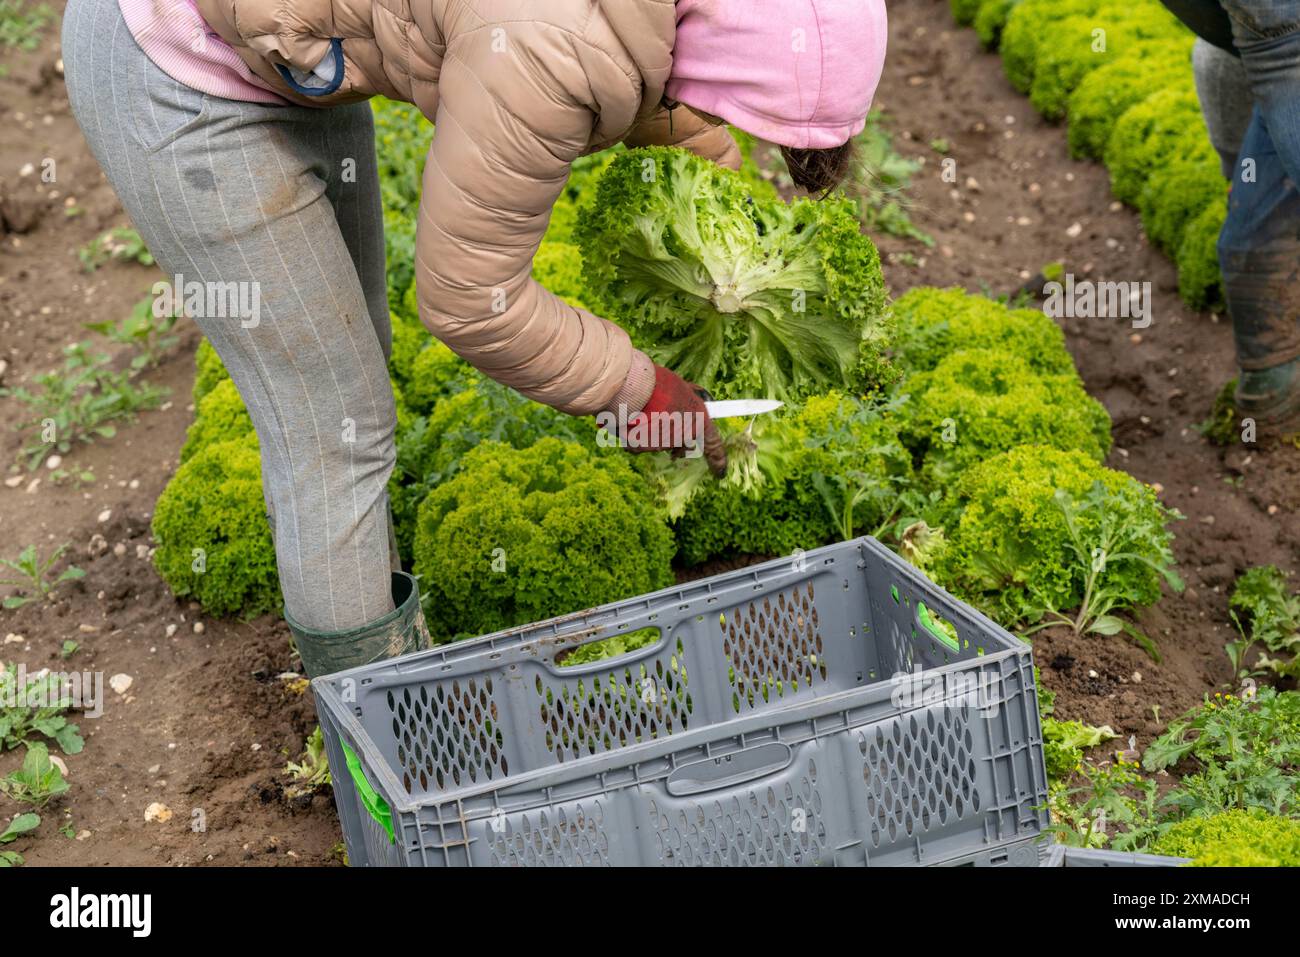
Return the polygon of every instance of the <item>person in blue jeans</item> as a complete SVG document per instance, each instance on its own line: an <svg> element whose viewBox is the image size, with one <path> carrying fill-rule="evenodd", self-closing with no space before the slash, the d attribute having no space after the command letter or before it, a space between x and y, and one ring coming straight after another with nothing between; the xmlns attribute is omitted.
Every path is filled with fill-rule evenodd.
<svg viewBox="0 0 1300 957"><path fill-rule="evenodd" d="M1237 415L1255 419L1261 434L1290 436L1300 432L1300 191L1300 0L1164 0L1165 5L1199 36L1193 56L1198 93L1211 138L1231 185L1228 215L1217 245L1227 307L1233 323L1239 373L1236 400Z"/></svg>

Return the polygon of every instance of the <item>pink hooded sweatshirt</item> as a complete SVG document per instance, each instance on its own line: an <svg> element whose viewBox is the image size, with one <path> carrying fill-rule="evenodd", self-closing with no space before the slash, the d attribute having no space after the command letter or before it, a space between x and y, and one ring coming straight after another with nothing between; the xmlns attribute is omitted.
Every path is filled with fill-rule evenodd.
<svg viewBox="0 0 1300 957"><path fill-rule="evenodd" d="M677 0L672 70L666 89L668 97L720 118L763 139L790 147L822 148L840 145L861 131L883 68L888 30L884 0ZM187 86L225 98L267 103L286 102L265 87L225 42L207 27L191 0L118 0L124 17L137 43L160 68Z"/></svg>

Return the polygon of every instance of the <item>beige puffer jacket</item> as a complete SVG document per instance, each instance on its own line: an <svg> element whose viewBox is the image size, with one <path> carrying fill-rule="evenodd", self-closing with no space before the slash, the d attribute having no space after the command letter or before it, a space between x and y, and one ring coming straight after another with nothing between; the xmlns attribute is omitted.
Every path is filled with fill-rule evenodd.
<svg viewBox="0 0 1300 957"><path fill-rule="evenodd" d="M631 145L674 142L732 167L740 160L730 136L681 107L673 111L671 127L661 103L670 68L676 20L673 0L197 0L198 9L212 28L234 47L255 73L293 102L315 106L335 105L379 94L416 104L437 126L424 174L415 266L421 319L431 332L484 373L539 401L578 415L608 408L624 384L634 352L626 333L611 322L565 304L530 278L531 262L574 158L624 140ZM301 95L286 81L287 65L308 73L329 55L345 66L336 89L322 95Z"/></svg>

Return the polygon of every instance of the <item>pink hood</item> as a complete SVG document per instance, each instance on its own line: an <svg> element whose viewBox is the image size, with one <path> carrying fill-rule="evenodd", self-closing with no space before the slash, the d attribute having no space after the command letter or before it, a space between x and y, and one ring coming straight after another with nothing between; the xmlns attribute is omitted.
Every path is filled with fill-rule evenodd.
<svg viewBox="0 0 1300 957"><path fill-rule="evenodd" d="M883 68L887 36L887 21L884 0L676 0L677 22L671 73L665 90L669 98L714 115L764 140L795 148L827 148L842 144L861 131Z"/></svg>

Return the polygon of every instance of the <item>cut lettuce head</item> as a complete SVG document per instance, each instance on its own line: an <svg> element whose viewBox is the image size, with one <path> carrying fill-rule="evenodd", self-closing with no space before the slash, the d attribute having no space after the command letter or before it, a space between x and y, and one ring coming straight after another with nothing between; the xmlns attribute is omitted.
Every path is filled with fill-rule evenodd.
<svg viewBox="0 0 1300 957"><path fill-rule="evenodd" d="M743 177L676 147L650 147L619 154L601 178L594 203L584 209L576 232L584 259L585 302L626 328L636 345L657 361L720 397L771 397L794 401L832 389L861 392L877 384L867 380L884 366L880 358L885 299L879 257L870 239L860 233L855 204L844 198L782 200L755 197Z"/></svg>

